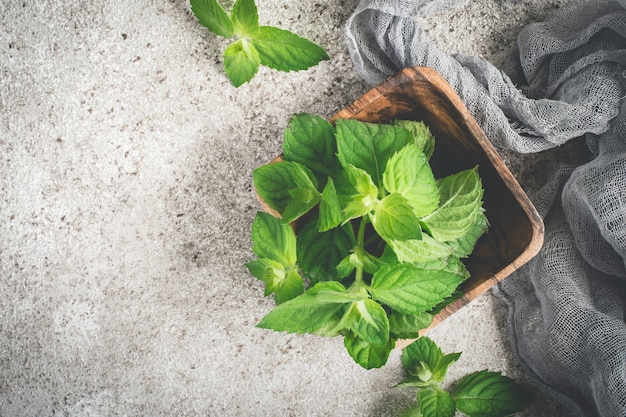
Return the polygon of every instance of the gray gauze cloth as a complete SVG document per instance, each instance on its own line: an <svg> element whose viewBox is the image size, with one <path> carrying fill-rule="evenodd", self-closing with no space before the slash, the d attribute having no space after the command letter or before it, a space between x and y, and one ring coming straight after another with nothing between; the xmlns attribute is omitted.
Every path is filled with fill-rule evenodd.
<svg viewBox="0 0 626 417"><path fill-rule="evenodd" d="M495 146L523 153L540 152L563 144L571 139L585 136L592 158L579 166L558 166L545 185L531 197L546 223L545 243L539 255L498 286L496 293L507 302L514 346L528 371L576 416L626 417L626 325L624 319L626 272L626 71L626 0L573 2L554 12L542 23L532 23L520 32L515 50L504 68L498 69L479 57L450 56L434 46L419 27L416 17L429 15L457 5L455 0L362 0L346 25L346 41L357 70L366 82L375 85L405 67L424 66L436 69L454 88Z"/></svg>

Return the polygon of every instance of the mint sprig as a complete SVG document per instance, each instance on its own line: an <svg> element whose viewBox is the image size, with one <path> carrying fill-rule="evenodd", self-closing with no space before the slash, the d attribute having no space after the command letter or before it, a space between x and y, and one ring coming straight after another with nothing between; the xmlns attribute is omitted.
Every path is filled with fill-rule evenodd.
<svg viewBox="0 0 626 417"><path fill-rule="evenodd" d="M258 20L258 12L254 0L236 0L229 15L217 0L190 0L192 11L201 24L209 30L219 36L234 40L226 49L224 53L224 65L226 73L233 84L237 87L253 79L261 64L280 71L297 71L306 69L317 64L321 61L330 59L322 47L289 31L270 26L260 26Z"/></svg>
<svg viewBox="0 0 626 417"><path fill-rule="evenodd" d="M282 216L280 220L266 214L256 216L252 230L253 249L259 259L247 264L252 274L266 283L265 295L274 294L278 305L259 323L259 327L294 333L310 333L330 337L342 335L349 355L364 368L382 367L399 338L414 338L431 323L434 314L458 296L458 286L470 276L461 260L471 252L479 236L487 230L488 224L482 208L482 186L476 167L439 179L435 178L429 162L434 146L434 138L423 123L407 121L387 125L366 123L354 120L338 120L335 126L317 116L301 113L290 120L285 132L282 161L258 167L253 173L254 185L260 197ZM447 397L435 392L427 403L447 402ZM296 221L297 236L288 224ZM271 244L272 233L276 233L276 245ZM430 364L436 378L439 371Z"/></svg>
<svg viewBox="0 0 626 417"><path fill-rule="evenodd" d="M405 387L409 386L418 388L417 398L418 404L405 412L402 416L439 417L453 417L457 409L470 417L504 417L520 411L527 407L531 401L528 393L524 388L511 379L498 373L485 370L469 374L462 378L450 391L444 390L442 386L449 366L459 359L461 353L444 354L434 341L424 336L403 349L402 363L406 378L396 387Z"/></svg>

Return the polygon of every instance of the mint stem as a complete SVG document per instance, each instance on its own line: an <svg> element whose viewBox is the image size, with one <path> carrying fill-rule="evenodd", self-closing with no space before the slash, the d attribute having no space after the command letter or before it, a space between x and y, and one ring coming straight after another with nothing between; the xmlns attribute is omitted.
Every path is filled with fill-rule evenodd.
<svg viewBox="0 0 626 417"><path fill-rule="evenodd" d="M358 250L364 250L365 232L366 226L368 221L367 217L362 217L360 222L358 231L357 236L357 246ZM361 287L364 283L363 278L363 265L357 265L356 268L355 279L355 283L357 287Z"/></svg>

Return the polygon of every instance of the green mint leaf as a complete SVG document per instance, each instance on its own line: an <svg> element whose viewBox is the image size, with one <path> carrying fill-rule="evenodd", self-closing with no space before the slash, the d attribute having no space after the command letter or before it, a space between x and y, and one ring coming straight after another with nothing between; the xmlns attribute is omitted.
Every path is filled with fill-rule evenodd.
<svg viewBox="0 0 626 417"><path fill-rule="evenodd" d="M340 192L340 199L343 199L345 205L344 212L344 223L356 218L362 217L374 209L378 202L378 189L371 177L366 171L351 165L344 166L344 173L346 181L342 181L351 184L352 189L344 185ZM346 196L346 193L350 193L350 197Z"/></svg>
<svg viewBox="0 0 626 417"><path fill-rule="evenodd" d="M347 256L341 261L337 267L338 274L338 278L342 279L350 275L357 267L362 268L364 272L373 275L385 262L382 261L361 248L356 247L351 254Z"/></svg>
<svg viewBox="0 0 626 417"><path fill-rule="evenodd" d="M358 337L369 344L380 345L385 345L389 338L389 321L385 311L378 303L368 298L360 301L354 302L349 306L341 322L341 328L350 330Z"/></svg>
<svg viewBox="0 0 626 417"><path fill-rule="evenodd" d="M351 294L338 282L324 282L316 285L301 295L277 306L261 320L257 327L293 333L313 333L325 327L330 323L335 322L345 304L362 298L362 296Z"/></svg>
<svg viewBox="0 0 626 417"><path fill-rule="evenodd" d="M336 155L337 150L333 126L326 120L318 116L307 114L298 114L291 118L284 133L283 152L283 156L286 161L291 161L298 162L310 168L317 178L320 185L323 185L328 177L333 177L339 167L339 162Z"/></svg>
<svg viewBox="0 0 626 417"><path fill-rule="evenodd" d="M274 293L274 297L276 304L281 304L298 296L304 293L304 283L302 278L296 270L291 269L287 271L285 275L282 277L275 276L270 285L268 281L268 289Z"/></svg>
<svg viewBox="0 0 626 417"><path fill-rule="evenodd" d="M227 38L231 38L234 34L234 29L232 21L222 6L218 2L217 0L190 0L191 7L192 11L201 24L206 27L212 32L220 36Z"/></svg>
<svg viewBox="0 0 626 417"><path fill-rule="evenodd" d="M429 160L433 153L435 145L435 138L431 133L429 127L423 122L420 121L400 120L394 122L394 125L401 127L409 131L413 137L413 141L426 156Z"/></svg>
<svg viewBox="0 0 626 417"><path fill-rule="evenodd" d="M419 331L428 327L432 322L433 316L426 312L414 314L405 314L394 311L393 310L389 317L390 334L399 339L413 339L419 337Z"/></svg>
<svg viewBox="0 0 626 417"><path fill-rule="evenodd" d="M251 273L266 284L265 289L265 297L274 294L275 303L279 304L288 300L296 297L304 292L304 286L303 279L296 270L290 268L286 268L278 262L265 258L261 258L247 263L246 266Z"/></svg>
<svg viewBox="0 0 626 417"><path fill-rule="evenodd" d="M424 382L420 377L414 376L407 376L404 380L394 386L395 388L406 387L428 388L432 388L433 383L429 382ZM426 373L426 368L425 371Z"/></svg>
<svg viewBox="0 0 626 417"><path fill-rule="evenodd" d="M319 201L321 195L317 190L317 180L311 171L305 166L296 162L283 161L262 166L254 170L253 175L254 184L260 197L271 207L281 213L284 222L291 222L312 209ZM311 194L303 194L304 190L308 190Z"/></svg>
<svg viewBox="0 0 626 417"><path fill-rule="evenodd" d="M295 163L297 168L294 172L294 179L296 187L288 191L292 199L287 204L282 214L283 221L288 222L292 222L308 212L317 205L321 198L321 195L317 189L317 182L313 174L308 168L300 164Z"/></svg>
<svg viewBox="0 0 626 417"><path fill-rule="evenodd" d="M365 296L361 293L349 292L340 282L324 282L316 284L306 292L309 296L316 297L316 300L321 303L340 303L345 304L363 300Z"/></svg>
<svg viewBox="0 0 626 417"><path fill-rule="evenodd" d="M289 190L289 194L292 198L298 202L308 204L312 202L317 203L320 198L319 192L315 189L311 187L307 188L308 187L300 187Z"/></svg>
<svg viewBox="0 0 626 417"><path fill-rule="evenodd" d="M413 144L409 144L393 155L387 163L383 176L383 183L386 190L391 193L397 193L403 196L408 202L416 216L423 216L430 213L437 208L439 201L439 193L437 184L427 158L417 145Z"/></svg>
<svg viewBox="0 0 626 417"><path fill-rule="evenodd" d="M456 411L455 403L451 395L446 391L439 389L423 389L418 392L418 403L423 417L453 417Z"/></svg>
<svg viewBox="0 0 626 417"><path fill-rule="evenodd" d="M251 80L257 72L260 65L260 60L257 52L251 44L246 40L240 39L227 47L224 53L224 65L227 76L236 88Z"/></svg>
<svg viewBox="0 0 626 417"><path fill-rule="evenodd" d="M264 212L257 212L252 225L252 231L251 235L253 244L252 250L258 258L266 258L277 262L286 267L294 266L297 260L296 253L296 237L291 227L280 220Z"/></svg>
<svg viewBox="0 0 626 417"><path fill-rule="evenodd" d="M423 223L427 225L428 230L435 239L445 242L458 240L473 226L482 209L482 201L483 191L481 181L477 171L477 167L443 178L438 181L441 202L439 207L432 213L422 218Z"/></svg>
<svg viewBox="0 0 626 417"><path fill-rule="evenodd" d="M245 264L246 268L248 269L251 274L261 281L266 282L271 279L275 275L284 274L285 268L282 264L273 260L265 258L259 258L261 259L256 259ZM267 290L267 286L265 296L271 294Z"/></svg>
<svg viewBox="0 0 626 417"><path fill-rule="evenodd" d="M527 392L513 380L496 372L490 372L485 370L470 374L460 380L452 395L458 409L471 417L503 417L521 411L530 404L531 400Z"/></svg>
<svg viewBox="0 0 626 417"><path fill-rule="evenodd" d="M295 234L289 225L285 224L280 220L264 212L258 212L252 226L253 251L260 258L245 264L249 271L257 278L265 282L265 297L273 293L278 304L302 294L304 290L304 284L302 278L295 269L297 251Z"/></svg>
<svg viewBox="0 0 626 417"><path fill-rule="evenodd" d="M417 314L429 310L453 292L464 277L445 271L428 270L419 268L411 264L390 264L382 267L374 274L369 290L372 298L400 312L410 314Z"/></svg>
<svg viewBox="0 0 626 417"><path fill-rule="evenodd" d="M384 262L374 256L363 249L358 247L354 249L354 251L352 260L355 266L362 267L365 272L372 275L377 272L380 267L386 263Z"/></svg>
<svg viewBox="0 0 626 417"><path fill-rule="evenodd" d="M397 256L398 261L410 263L425 263L440 260L444 260L455 251L452 247L444 243L438 241L426 234L423 234L420 240L411 239L402 241L400 240L391 240L387 242Z"/></svg>
<svg viewBox="0 0 626 417"><path fill-rule="evenodd" d="M488 219L482 210L480 210L472 226L459 238L455 241L446 242L454 251L455 257L462 258L469 256L472 252L479 238L486 233L489 227Z"/></svg>
<svg viewBox="0 0 626 417"><path fill-rule="evenodd" d="M255 36L259 28L257 7L254 0L236 0L231 11L231 19L233 23L234 34L241 38L247 38Z"/></svg>
<svg viewBox="0 0 626 417"><path fill-rule="evenodd" d="M403 367L406 373L410 376L417 377L424 365L428 368L431 374L431 380L422 382L431 383L436 386L444 380L449 365L458 360L462 353L456 353L445 355L437 345L430 338L423 336L418 339L403 349L402 358Z"/></svg>
<svg viewBox="0 0 626 417"><path fill-rule="evenodd" d="M340 261L336 268L337 272L337 280L341 280L347 277L354 272L356 267L355 263L352 259L354 254L350 254Z"/></svg>
<svg viewBox="0 0 626 417"><path fill-rule="evenodd" d="M327 231L341 224L343 220L343 213L337 192L333 180L329 177L323 190L320 203L318 227L320 231Z"/></svg>
<svg viewBox="0 0 626 417"><path fill-rule="evenodd" d="M389 125L374 124L362 122L355 120L345 120L341 119L336 121L336 134L338 157L343 166L352 165L367 172L372 179L375 185L383 187L382 176L388 160L395 153L411 141L410 133L404 129Z"/></svg>
<svg viewBox="0 0 626 417"><path fill-rule="evenodd" d="M460 298L464 295L463 292L457 289L450 296L445 298L442 302L437 305L431 310L429 310L429 313L435 315L437 314L447 306L453 302Z"/></svg>
<svg viewBox="0 0 626 417"><path fill-rule="evenodd" d="M386 364L390 353L396 343L393 339L389 339L386 343L381 345L368 343L359 337L351 333L349 333L344 336L344 344L350 356L361 366L366 369L379 368Z"/></svg>
<svg viewBox="0 0 626 417"><path fill-rule="evenodd" d="M269 26L260 26L255 37L250 39L257 50L262 64L271 68L282 71L303 70L315 65L321 61L329 59L327 53L318 45L289 31Z"/></svg>
<svg viewBox="0 0 626 417"><path fill-rule="evenodd" d="M379 259L380 259L381 262L389 264L395 263L399 263L397 256L392 249L387 243L384 247L383 252Z"/></svg>
<svg viewBox="0 0 626 417"><path fill-rule="evenodd" d="M414 265L420 268L426 269L437 270L441 270L458 275L462 281L463 281L469 278L470 274L465 265L457 258L452 256L445 259L439 259L433 260L426 262L415 262Z"/></svg>
<svg viewBox="0 0 626 417"><path fill-rule="evenodd" d="M297 239L297 258L303 273L313 284L324 281L332 281L341 279L338 274L336 267L350 252L356 246L356 240L351 225L347 224L341 227L334 228L325 232L319 232L317 225L317 219L313 218L302 225L298 232Z"/></svg>
<svg viewBox="0 0 626 417"><path fill-rule="evenodd" d="M341 309L342 305L338 303L317 303L313 297L307 296L306 292L304 294L277 306L258 323L256 327L280 331L285 331L291 333L313 333L327 325Z"/></svg>
<svg viewBox="0 0 626 417"><path fill-rule="evenodd" d="M385 240L400 240L419 239L423 236L419 221L408 204L405 198L398 194L394 193L388 195L379 202L375 207L375 211L371 216L372 224L377 233Z"/></svg>

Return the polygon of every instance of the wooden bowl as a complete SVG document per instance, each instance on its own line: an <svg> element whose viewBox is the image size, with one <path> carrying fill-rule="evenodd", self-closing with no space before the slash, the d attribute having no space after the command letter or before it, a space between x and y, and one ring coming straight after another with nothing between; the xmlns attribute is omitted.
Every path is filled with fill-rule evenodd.
<svg viewBox="0 0 626 417"><path fill-rule="evenodd" d="M478 165L484 189L484 206L490 225L489 231L479 239L473 252L464 262L472 276L459 287L465 295L448 306L435 316L429 330L502 280L537 254L543 243L544 226L541 218L531 202L473 117L447 81L433 69L424 67L413 67L404 69L368 92L332 117L331 122L340 119L354 119L375 123L388 123L394 120L409 120L424 121L429 127L436 140L431 163L436 178L440 178ZM265 210L274 211L261 202ZM398 341L398 348L403 342Z"/></svg>

